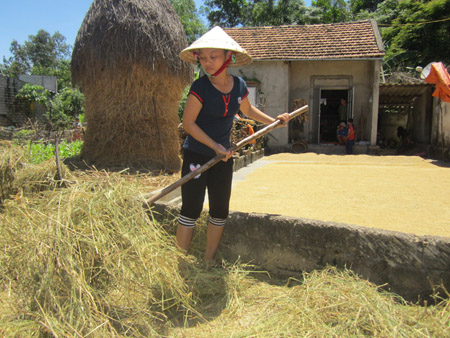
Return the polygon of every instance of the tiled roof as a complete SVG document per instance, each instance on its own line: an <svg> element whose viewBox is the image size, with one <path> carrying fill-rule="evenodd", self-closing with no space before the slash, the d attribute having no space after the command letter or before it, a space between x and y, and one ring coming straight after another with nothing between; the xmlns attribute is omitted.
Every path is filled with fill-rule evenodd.
<svg viewBox="0 0 450 338"><path fill-rule="evenodd" d="M271 60L316 60L372 58L383 58L384 50L376 23L372 20L329 24L272 26L260 27L228 28L223 29L234 39L251 55L254 60L264 61Z"/></svg>

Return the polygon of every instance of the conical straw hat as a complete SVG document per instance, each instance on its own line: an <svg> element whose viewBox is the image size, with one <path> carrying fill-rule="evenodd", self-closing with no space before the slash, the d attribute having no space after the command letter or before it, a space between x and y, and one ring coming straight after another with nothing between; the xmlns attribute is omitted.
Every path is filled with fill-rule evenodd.
<svg viewBox="0 0 450 338"><path fill-rule="evenodd" d="M252 62L252 59L248 53L220 27L217 26L212 29L203 35L189 46L182 51L179 56L184 61L192 64L196 64L197 60L193 53L199 50L197 49L208 48L212 48L229 50L235 52L236 61L229 66L240 66L248 64Z"/></svg>

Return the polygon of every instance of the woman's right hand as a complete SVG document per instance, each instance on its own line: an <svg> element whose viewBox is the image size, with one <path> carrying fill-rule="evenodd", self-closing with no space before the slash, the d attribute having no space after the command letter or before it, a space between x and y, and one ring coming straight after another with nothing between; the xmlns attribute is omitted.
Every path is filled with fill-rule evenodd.
<svg viewBox="0 0 450 338"><path fill-rule="evenodd" d="M229 151L223 147L223 145L216 143L214 150L215 151L217 155L225 155L223 161L226 162L232 157L234 153L233 151Z"/></svg>

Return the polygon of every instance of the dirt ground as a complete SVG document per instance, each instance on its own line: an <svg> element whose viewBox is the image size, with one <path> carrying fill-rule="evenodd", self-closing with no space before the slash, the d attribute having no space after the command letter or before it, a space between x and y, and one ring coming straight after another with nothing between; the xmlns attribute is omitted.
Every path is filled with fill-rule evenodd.
<svg viewBox="0 0 450 338"><path fill-rule="evenodd" d="M450 164L415 156L326 155L313 153L295 154L284 153L264 157L235 173L230 209L236 211L275 214L343 223L423 235L450 237Z"/></svg>

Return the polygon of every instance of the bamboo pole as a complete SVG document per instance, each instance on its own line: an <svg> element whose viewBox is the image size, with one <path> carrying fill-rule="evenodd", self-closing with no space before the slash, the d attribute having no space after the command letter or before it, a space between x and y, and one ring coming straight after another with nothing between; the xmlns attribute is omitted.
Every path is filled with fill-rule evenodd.
<svg viewBox="0 0 450 338"><path fill-rule="evenodd" d="M145 200L145 204L152 205L156 201L168 194L189 181L196 176L204 172L222 160L226 155L221 154L216 156L209 161L204 164L197 169L182 177L182 178L168 186L163 189L149 198ZM276 120L276 121L251 135L245 138L240 141L234 146L229 149L231 151L236 151L240 149L252 141L260 137L265 135L273 130L281 124L281 120ZM308 106L306 105L289 114L290 120L308 111Z"/></svg>

